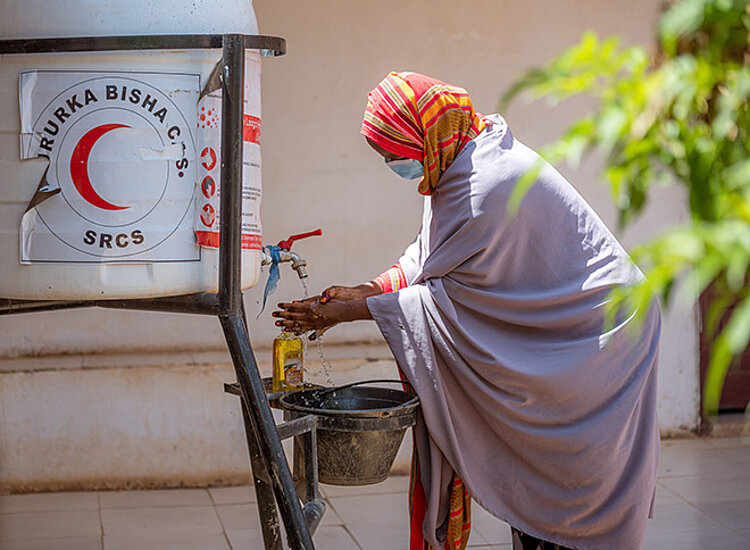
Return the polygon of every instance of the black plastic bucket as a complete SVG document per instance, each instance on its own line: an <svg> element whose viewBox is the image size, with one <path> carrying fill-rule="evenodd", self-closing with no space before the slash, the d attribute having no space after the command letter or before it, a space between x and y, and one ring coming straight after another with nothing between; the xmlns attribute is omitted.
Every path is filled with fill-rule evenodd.
<svg viewBox="0 0 750 550"><path fill-rule="evenodd" d="M317 443L319 482L335 485L363 485L377 483L385 480L394 461L406 430L414 425L419 404L418 398L414 393L388 388L361 385L393 381L374 380L333 388L323 388L291 392L279 398L282 408L293 418L315 414L317 423Z"/></svg>

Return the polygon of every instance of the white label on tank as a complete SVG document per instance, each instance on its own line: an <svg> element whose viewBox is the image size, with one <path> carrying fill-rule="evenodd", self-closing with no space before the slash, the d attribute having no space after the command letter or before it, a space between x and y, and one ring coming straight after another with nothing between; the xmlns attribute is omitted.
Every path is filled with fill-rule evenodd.
<svg viewBox="0 0 750 550"><path fill-rule="evenodd" d="M40 71L21 72L19 83L21 122L21 159L47 157L49 165L21 221L21 263L142 263L200 261L200 252L192 228L196 172L196 110L200 81L200 75L128 72Z"/></svg>
<svg viewBox="0 0 750 550"><path fill-rule="evenodd" d="M220 177L221 117L222 102L220 89L204 96L198 104L199 151L200 155L197 163L198 179L198 188L195 220L196 236L200 245L209 248L219 248L220 207L219 209L221 184ZM261 205L261 172L260 139L261 118L260 109L260 60L258 54L247 53L245 73L243 121L242 218L242 249L262 249L260 209Z"/></svg>

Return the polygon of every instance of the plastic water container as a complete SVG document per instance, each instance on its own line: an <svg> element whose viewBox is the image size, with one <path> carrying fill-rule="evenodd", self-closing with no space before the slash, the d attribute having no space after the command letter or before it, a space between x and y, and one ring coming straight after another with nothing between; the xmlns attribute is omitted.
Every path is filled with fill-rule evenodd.
<svg viewBox="0 0 750 550"><path fill-rule="evenodd" d="M165 296L217 289L220 164L221 91L201 96L201 92L221 57L221 50L150 50L130 51L0 55L0 171L0 298L31 299L97 299ZM161 0L0 0L0 39L138 35L258 33L251 0L195 1ZM252 287L259 279L261 255L260 197L260 58L257 51L246 51L244 123L242 287Z"/></svg>

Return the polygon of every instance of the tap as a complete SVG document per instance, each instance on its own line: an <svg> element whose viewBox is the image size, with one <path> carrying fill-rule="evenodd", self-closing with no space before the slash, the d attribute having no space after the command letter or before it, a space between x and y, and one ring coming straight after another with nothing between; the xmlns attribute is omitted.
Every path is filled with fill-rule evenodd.
<svg viewBox="0 0 750 550"><path fill-rule="evenodd" d="M282 249L279 254L279 263L291 262L291 266L297 273L299 278L302 279L309 277L305 269L307 265L306 261L295 252L290 252L292 251ZM262 253L262 258L261 265L264 266L271 264L273 260L269 254L263 250Z"/></svg>
<svg viewBox="0 0 750 550"><path fill-rule="evenodd" d="M285 262L290 262L292 268L296 271L299 278L304 279L308 277L306 269L307 264L305 260L296 253L290 250L294 241L313 236L322 235L322 230L318 229L308 233L293 235L286 239L279 242L277 246L281 249L279 253L280 263ZM261 265L269 265L273 261L270 255L264 250L262 250L262 258Z"/></svg>
<svg viewBox="0 0 750 550"><path fill-rule="evenodd" d="M297 272L299 279L304 279L308 277L306 270L306 261L297 254L293 252L289 252L290 257L291 261L291 267Z"/></svg>

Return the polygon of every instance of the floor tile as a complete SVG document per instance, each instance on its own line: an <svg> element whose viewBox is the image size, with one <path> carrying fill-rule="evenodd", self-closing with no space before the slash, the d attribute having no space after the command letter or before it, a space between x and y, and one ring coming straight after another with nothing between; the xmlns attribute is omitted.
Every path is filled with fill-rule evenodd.
<svg viewBox="0 0 750 550"><path fill-rule="evenodd" d="M67 492L65 493L37 493L0 496L0 514L9 513L50 511L61 510L98 510L98 494L94 492Z"/></svg>
<svg viewBox="0 0 750 550"><path fill-rule="evenodd" d="M180 534L164 535L156 533L138 535L105 535L104 540L104 550L144 550L148 549L161 550L230 550L230 546L224 534L222 533L199 535Z"/></svg>
<svg viewBox="0 0 750 550"><path fill-rule="evenodd" d="M709 475L713 478L722 478L733 477L747 470L739 461L733 460L730 450L714 449L702 449L688 452L683 449L675 449L662 451L659 462L658 478L664 478L690 476L705 476Z"/></svg>
<svg viewBox="0 0 750 550"><path fill-rule="evenodd" d="M326 503L326 509L324 514L321 520L320 526L338 526L343 525L343 521L336 511L329 499Z"/></svg>
<svg viewBox="0 0 750 550"><path fill-rule="evenodd" d="M673 450L683 452L692 452L710 449L712 448L708 438L694 437L693 438L679 439L666 439L661 441L661 453L668 452Z"/></svg>
<svg viewBox="0 0 750 550"><path fill-rule="evenodd" d="M348 526L349 530L357 543L362 550L403 550L408 547L409 536L407 528L392 528L382 524L377 526L373 525L362 525Z"/></svg>
<svg viewBox="0 0 750 550"><path fill-rule="evenodd" d="M664 504L685 503L686 501L680 496L661 484L661 482L657 482L656 491L656 498L655 502L657 507L658 507Z"/></svg>
<svg viewBox="0 0 750 550"><path fill-rule="evenodd" d="M106 509L101 510L103 529L105 535L136 535L157 533L168 534L208 534L219 533L223 530L213 507L158 507L156 508L140 508Z"/></svg>
<svg viewBox="0 0 750 550"><path fill-rule="evenodd" d="M180 489L178 490L148 490L138 491L100 492L101 509L141 508L196 506L209 506L213 504L206 489Z"/></svg>
<svg viewBox="0 0 750 550"><path fill-rule="evenodd" d="M742 447L726 448L724 451L725 455L734 461L746 468L750 465L750 444Z"/></svg>
<svg viewBox="0 0 750 550"><path fill-rule="evenodd" d="M89 537L76 537L56 538L52 540L49 538L27 538L11 540L6 540L0 537L0 550L102 550L102 543L101 536L91 536Z"/></svg>
<svg viewBox="0 0 750 550"><path fill-rule="evenodd" d="M80 511L62 511L30 512L0 515L0 536L4 541L25 538L56 538L97 536L102 535L98 511L92 510L82 510Z"/></svg>
<svg viewBox="0 0 750 550"><path fill-rule="evenodd" d="M257 502L255 489L253 485L245 485L241 486L213 488L208 490L213 501L216 505L235 504L253 503Z"/></svg>
<svg viewBox="0 0 750 550"><path fill-rule="evenodd" d="M722 530L726 530L721 524L694 507L686 503L676 503L659 506L655 511L654 518L647 522L647 533L666 534L668 535L691 531L699 531L712 532L718 529Z"/></svg>
<svg viewBox="0 0 750 550"><path fill-rule="evenodd" d="M330 499L332 506L363 550L402 550L406 547L408 539L408 500L402 492L391 494L375 494L352 497L340 497Z"/></svg>
<svg viewBox="0 0 750 550"><path fill-rule="evenodd" d="M472 532L481 537L487 544L503 544L512 542L511 535L510 526L506 523L496 518L476 503L472 501Z"/></svg>
<svg viewBox="0 0 750 550"><path fill-rule="evenodd" d="M729 437L725 438L711 437L705 440L708 447L715 449L730 449L741 448L750 449L750 437Z"/></svg>
<svg viewBox="0 0 750 550"><path fill-rule="evenodd" d="M260 530L261 527L257 503L249 503L247 504L221 505L215 508L222 525L225 530Z"/></svg>
<svg viewBox="0 0 750 550"><path fill-rule="evenodd" d="M361 548L356 542L348 531L342 526L320 526L317 530L313 538L316 548L323 550L361 550ZM255 529L232 529L227 531L227 536L230 541L232 550L259 550L265 547L261 530ZM282 529L282 541L284 550L289 550L289 544L285 541L286 537Z"/></svg>
<svg viewBox="0 0 750 550"><path fill-rule="evenodd" d="M748 548L747 540L724 528L712 528L666 531L656 529L647 529L646 535L642 550L664 550L668 549L691 550L738 550Z"/></svg>
<svg viewBox="0 0 750 550"><path fill-rule="evenodd" d="M259 549L265 548L262 533L259 529L230 529L226 531L227 538L229 539L232 550L241 550Z"/></svg>
<svg viewBox="0 0 750 550"><path fill-rule="evenodd" d="M323 550L360 550L360 547L349 532L342 526L327 526L321 525L317 530L313 538L316 548Z"/></svg>
<svg viewBox="0 0 750 550"><path fill-rule="evenodd" d="M467 548L486 548L492 545L487 541L487 540L483 538L481 534L472 526L467 546Z"/></svg>
<svg viewBox="0 0 750 550"><path fill-rule="evenodd" d="M717 502L735 500L746 500L750 494L750 470L731 478L714 478L709 474L698 476L663 478L659 481L666 487L690 502L697 503Z"/></svg>
<svg viewBox="0 0 750 550"><path fill-rule="evenodd" d="M376 484L357 486L343 486L320 484L321 490L327 497L360 496L362 495L377 494L400 493L407 494L409 489L409 476L389 476L385 481Z"/></svg>
<svg viewBox="0 0 750 550"><path fill-rule="evenodd" d="M748 527L750 523L750 500L740 500L738 501L699 503L695 505L707 515L729 528L733 530L740 530Z"/></svg>

